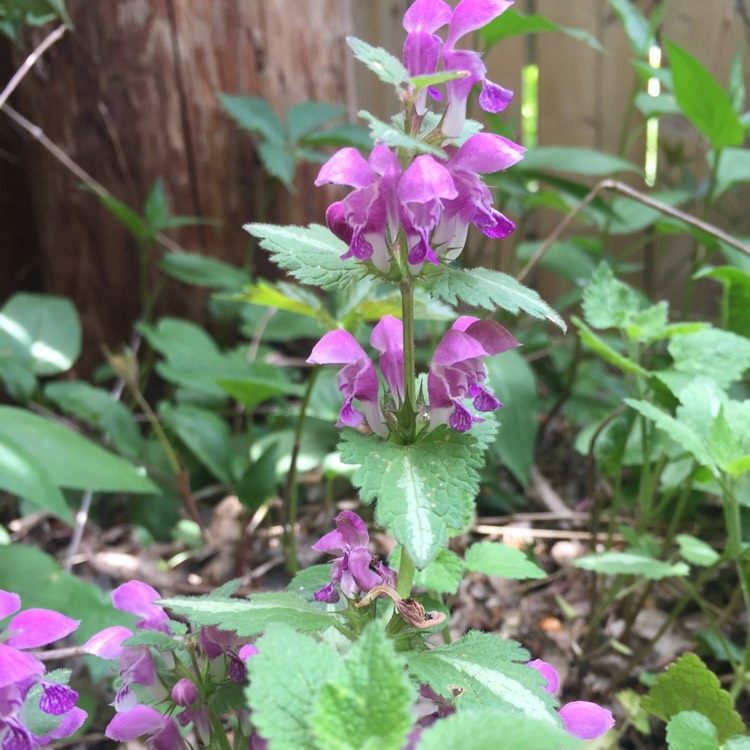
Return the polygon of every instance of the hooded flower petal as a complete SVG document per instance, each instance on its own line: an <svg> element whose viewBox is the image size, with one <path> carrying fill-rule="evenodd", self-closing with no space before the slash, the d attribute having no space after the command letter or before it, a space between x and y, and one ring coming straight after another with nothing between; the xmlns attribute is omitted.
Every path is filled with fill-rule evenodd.
<svg viewBox="0 0 750 750"><path fill-rule="evenodd" d="M105 730L105 736L115 741L124 742L134 740L141 736L154 733L162 729L168 721L159 711L150 706L139 704L128 711L116 714Z"/></svg>
<svg viewBox="0 0 750 750"><path fill-rule="evenodd" d="M373 329L370 340L370 344L381 353L379 363L381 372L390 388L391 392L397 407L401 404L404 398L403 340L403 325L402 321L390 315L382 316L378 324Z"/></svg>
<svg viewBox="0 0 750 750"><path fill-rule="evenodd" d="M378 435L385 438L386 432L384 418L380 407L378 378L373 363L351 334L343 329L328 332L315 346L307 362L313 364L341 364L345 365L337 375L338 387L344 398L338 426L346 425L356 427L361 423L363 415L355 409L352 402L355 398L360 401L369 426Z"/></svg>
<svg viewBox="0 0 750 750"><path fill-rule="evenodd" d="M5 641L6 645L23 649L36 648L47 645L67 636L78 627L79 622L52 610L44 609L28 609L15 616L8 625L8 631L14 634Z"/></svg>
<svg viewBox="0 0 750 750"><path fill-rule="evenodd" d="M452 47L458 39L471 32L481 28L500 15L513 4L513 0L461 0L454 9L450 25L449 33L445 45Z"/></svg>
<svg viewBox="0 0 750 750"><path fill-rule="evenodd" d="M45 671L44 664L38 659L30 654L25 653L4 643L0 643L0 688L18 683L41 676Z"/></svg>
<svg viewBox="0 0 750 750"><path fill-rule="evenodd" d="M519 345L513 336L495 321L477 319L466 315L458 319L442 339L435 351L428 375L428 393L430 404L430 430L447 422L452 428L462 432L468 430L472 424L483 420L470 412L463 403L464 398L472 398L474 407L479 411L492 411L503 405L483 386L488 373L480 359L502 352Z"/></svg>
<svg viewBox="0 0 750 750"><path fill-rule="evenodd" d="M356 188L362 188L368 186L376 180L377 176L372 168L356 148L348 147L341 149L333 154L320 170L315 182L316 187L329 183L350 186Z"/></svg>
<svg viewBox="0 0 750 750"><path fill-rule="evenodd" d="M142 618L135 625L140 629L156 630L171 635L171 631L168 625L169 617L161 606L152 603L161 598L159 592L146 583L136 580L131 580L116 588L112 593L112 600L115 607L120 610L134 614Z"/></svg>
<svg viewBox="0 0 750 750"><path fill-rule="evenodd" d="M567 732L576 738L586 740L595 739L601 736L614 726L615 722L611 712L594 703L586 701L575 701L566 704L558 711Z"/></svg>
<svg viewBox="0 0 750 750"><path fill-rule="evenodd" d="M47 734L40 737L36 737L37 742L42 745L46 745L54 740L70 737L82 726L88 714L82 709L78 707L73 707L66 713L58 726Z"/></svg>
<svg viewBox="0 0 750 750"><path fill-rule="evenodd" d="M19 610L21 605L20 598L17 594L0 589L0 620L4 619L15 612Z"/></svg>
<svg viewBox="0 0 750 750"><path fill-rule="evenodd" d="M317 551L338 554L342 554L354 547L366 547L369 543L369 535L366 524L357 514L349 510L344 510L339 513L335 520L336 528L322 537L312 548Z"/></svg>
<svg viewBox="0 0 750 750"><path fill-rule="evenodd" d="M507 139L495 134L479 132L472 136L461 145L448 163L447 167L451 173L460 170L467 170L471 172L482 174L489 174L504 170L514 165L523 158L525 148Z"/></svg>
<svg viewBox="0 0 750 750"><path fill-rule="evenodd" d="M134 634L128 629L121 626L112 626L101 631L90 638L82 647L85 652L94 655L109 659L118 659L127 650L121 646L122 642Z"/></svg>
<svg viewBox="0 0 750 750"><path fill-rule="evenodd" d="M527 666L536 670L544 677L547 682L545 689L548 693L554 695L559 689L559 677L557 672L554 667L548 663L540 659L536 659L527 663Z"/></svg>

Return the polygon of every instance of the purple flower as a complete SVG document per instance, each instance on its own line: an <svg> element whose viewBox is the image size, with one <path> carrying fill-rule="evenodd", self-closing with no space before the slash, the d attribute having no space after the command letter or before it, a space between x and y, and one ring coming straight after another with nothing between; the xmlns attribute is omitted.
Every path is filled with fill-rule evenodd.
<svg viewBox="0 0 750 750"><path fill-rule="evenodd" d="M610 711L594 703L586 701L575 701L563 705L558 712L566 731L574 737L584 740L595 739L603 735L616 724ZM539 671L547 681L545 689L550 694L556 693L559 688L559 680L556 670L550 664L538 659L528 663L527 666Z"/></svg>
<svg viewBox="0 0 750 750"><path fill-rule="evenodd" d="M173 719L164 716L156 709L150 706L142 705L137 705L126 712L116 714L105 730L105 736L119 742L128 742L144 735L149 735L148 746L149 750L180 750L188 748Z"/></svg>
<svg viewBox="0 0 750 750"><path fill-rule="evenodd" d="M503 406L484 385L488 373L480 360L519 346L519 342L504 328L494 321L465 316L458 319L438 344L432 359L428 375L428 393L430 404L430 431L441 424L447 423L453 428L461 432L468 430L474 422L484 421L464 407L464 398L472 398L475 410L482 412L493 411Z"/></svg>
<svg viewBox="0 0 750 750"><path fill-rule="evenodd" d="M444 201L456 198L458 194L450 173L443 165L430 155L423 154L416 157L399 181L397 193L401 204L401 212L409 249L408 262L418 270L426 259L437 265L439 262L430 244L429 237L442 215Z"/></svg>
<svg viewBox="0 0 750 750"><path fill-rule="evenodd" d="M134 634L127 628L120 626L112 626L92 636L83 647L86 652L103 658L117 660L122 683L113 703L117 713L128 712L138 704L137 697L130 687L133 684L139 684L148 688L149 692L155 700L160 700L167 696L166 689L158 679L151 652L148 646L122 646L123 642Z"/></svg>
<svg viewBox="0 0 750 750"><path fill-rule="evenodd" d="M440 248L440 256L450 260L455 259L463 249L470 223L477 225L486 236L497 239L506 237L515 229L515 225L501 213L492 207L492 197L490 191L480 178L478 174L488 174L506 169L522 159L524 148L500 136L487 133L478 133L471 137L458 149L454 149L446 167L457 190L457 197L444 201L444 209L432 238L433 245Z"/></svg>
<svg viewBox="0 0 750 750"><path fill-rule="evenodd" d="M319 365L332 364L345 365L337 374L338 387L344 397L344 401L337 426L357 427L365 417L371 430L383 438L387 435L385 423L379 400L378 378L374 365L369 357L349 332L339 329L327 333L315 346L306 362ZM359 401L364 414L353 407L353 402L355 398Z"/></svg>
<svg viewBox="0 0 750 750"><path fill-rule="evenodd" d="M381 372L388 385L396 407L400 406L404 398L403 332L403 325L402 321L390 315L384 315L373 330L370 339L370 344L381 353L379 363Z"/></svg>
<svg viewBox="0 0 750 750"><path fill-rule="evenodd" d="M451 21L452 8L442 0L416 0L406 11L403 21L404 30L408 31L403 50L404 64L411 76L432 74L436 71L442 45L442 39L433 33ZM423 115L425 111L425 103L427 91L422 90L415 101L415 110L418 115Z"/></svg>
<svg viewBox="0 0 750 750"><path fill-rule="evenodd" d="M322 167L315 182L317 186L330 183L356 188L346 198L331 205L326 214L327 223L332 232L349 245L349 250L341 258L353 257L361 261L371 261L379 271L386 272L390 263L388 245L396 240L399 223L399 212L396 193L396 186L402 173L397 156L385 146L376 145L366 161L356 149L349 147L337 151Z"/></svg>
<svg viewBox="0 0 750 750"><path fill-rule="evenodd" d="M42 647L67 636L78 627L79 622L57 612L46 609L30 609L21 612L11 619L5 632L4 642L0 644L0 746L5 750L25 750L46 745L52 740L68 736L76 731L86 717L86 713L74 705L78 698L77 692L65 685L43 679L45 668L41 660L23 650ZM41 711L51 716L61 717L59 723L44 736L34 735L26 726L27 702L32 701L32 695ZM10 616L20 609L20 598L16 594L0 590L0 619Z"/></svg>
<svg viewBox="0 0 750 750"><path fill-rule="evenodd" d="M236 683L243 683L246 677L245 661L237 652L240 642L235 632L221 629L216 626L203 626L200 631L200 641L204 651L210 662L210 668L213 675L218 681L222 681L227 676Z"/></svg>
<svg viewBox="0 0 750 750"><path fill-rule="evenodd" d="M339 513L335 520L336 528L322 537L312 548L317 551L340 555L332 562L331 581L315 593L315 600L333 603L339 601L339 595L334 586L339 583L342 593L348 598L353 598L363 591L367 592L376 585L383 584L395 586L395 573L369 552L369 535L364 521L354 512L346 510Z"/></svg>
<svg viewBox="0 0 750 750"><path fill-rule="evenodd" d="M132 580L117 587L112 593L112 601L116 609L134 614L142 618L135 623L138 629L156 630L169 635L173 634L168 624L169 618L163 608L152 603L161 598L159 592L149 585L137 580Z"/></svg>
<svg viewBox="0 0 750 750"><path fill-rule="evenodd" d="M493 113L501 112L512 99L513 93L497 84L486 79L486 68L479 53L469 50L460 50L455 47L456 42L468 33L481 28L505 11L512 4L512 0L461 0L453 12L447 37L441 52L445 71L468 71L467 77L452 80L447 83L448 102L442 126L442 132L449 137L459 137L463 128L466 115L466 105L469 93L474 84L481 82L482 91L479 97L479 103L483 110Z"/></svg>

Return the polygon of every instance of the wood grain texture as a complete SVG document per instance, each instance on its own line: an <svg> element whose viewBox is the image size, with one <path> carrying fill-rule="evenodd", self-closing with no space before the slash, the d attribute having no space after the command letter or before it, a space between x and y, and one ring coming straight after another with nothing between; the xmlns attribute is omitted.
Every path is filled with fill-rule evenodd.
<svg viewBox="0 0 750 750"><path fill-rule="evenodd" d="M257 218L273 185L258 164L253 136L238 129L219 107L218 92L263 96L279 112L304 99L348 103L352 94L344 36L351 31L351 0L113 0L70 0L68 4L76 29L53 48L20 87L17 107L97 180L134 209L140 210L155 179L162 176L174 214L208 216L221 223L218 227L184 228L172 234L184 248L238 264L245 261L249 240L241 225ZM127 339L140 309L136 245L130 236L89 193L78 190L75 179L38 146L29 142L26 149L44 290L73 297L83 318L89 352L98 360L98 345L116 346ZM292 199L283 188L277 188L267 217L275 221L304 223L322 220L329 197L325 190L311 190L317 167L306 167L297 174L298 194ZM174 282L163 291L159 309L200 319L206 301L202 294Z"/></svg>

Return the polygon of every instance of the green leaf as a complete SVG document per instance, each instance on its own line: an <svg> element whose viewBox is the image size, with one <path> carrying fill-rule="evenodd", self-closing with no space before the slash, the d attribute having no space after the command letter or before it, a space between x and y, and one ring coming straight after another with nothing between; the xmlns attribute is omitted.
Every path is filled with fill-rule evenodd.
<svg viewBox="0 0 750 750"><path fill-rule="evenodd" d="M464 563L458 555L449 549L441 549L434 560L425 568L416 573L414 582L417 587L425 589L432 593L453 595L457 592L464 575ZM400 554L401 548L397 547L389 558L389 566L398 569L400 564Z"/></svg>
<svg viewBox="0 0 750 750"><path fill-rule="evenodd" d="M369 130L362 125L351 123L343 123L305 136L301 142L306 146L314 147L323 146L344 147L349 146L367 152L371 149L373 145Z"/></svg>
<svg viewBox="0 0 750 750"><path fill-rule="evenodd" d="M331 576L331 564L327 563L310 566L310 567L299 571L288 585L287 590L291 593L310 603L315 602L314 593L330 582Z"/></svg>
<svg viewBox="0 0 750 750"><path fill-rule="evenodd" d="M672 564L656 559L640 551L633 550L625 552L606 552L588 555L576 560L572 563L575 567L608 575L629 575L642 576L650 580L661 580L665 578L676 576L685 576L689 574L689 567L682 562Z"/></svg>
<svg viewBox="0 0 750 750"><path fill-rule="evenodd" d="M408 72L399 59L382 48L372 46L354 36L348 36L346 40L355 57L362 62L383 81L394 85L398 87L411 79Z"/></svg>
<svg viewBox="0 0 750 750"><path fill-rule="evenodd" d="M231 95L220 93L219 98L222 108L244 129L255 133L272 142L283 143L284 139L284 127L278 116L271 108L265 100L259 97L242 95Z"/></svg>
<svg viewBox="0 0 750 750"><path fill-rule="evenodd" d="M710 73L696 58L670 40L663 40L667 49L673 76L674 94L685 116L707 139L715 149L741 145L744 137L742 126L727 95Z"/></svg>
<svg viewBox="0 0 750 750"><path fill-rule="evenodd" d="M688 562L697 566L706 567L712 565L720 559L720 555L707 543L693 536L685 534L679 534L676 538L680 551L680 555Z"/></svg>
<svg viewBox="0 0 750 750"><path fill-rule="evenodd" d="M57 486L75 489L107 492L158 493L158 489L142 471L64 426L25 410L11 407L0 407L0 436L6 445L11 445L31 456L43 457L48 476Z"/></svg>
<svg viewBox="0 0 750 750"><path fill-rule="evenodd" d="M243 229L259 239L261 246L270 253L272 261L283 270L287 271L301 283L320 287L326 290L342 289L362 274L362 267L350 260L342 261L340 256L347 252L348 246L325 227L314 225L307 227L288 226L284 227L267 224L247 224Z"/></svg>
<svg viewBox="0 0 750 750"><path fill-rule="evenodd" d="M583 42L599 52L605 51L594 35L584 30L560 25L538 14L525 14L512 10L508 10L479 30L488 49L502 40L513 36L552 31L561 32Z"/></svg>
<svg viewBox="0 0 750 750"><path fill-rule="evenodd" d="M358 116L367 121L370 127L372 140L377 143L383 144L394 149L400 148L412 153L430 154L441 159L447 158L445 151L418 138L407 134L396 124L389 124L379 119L366 111L358 111Z"/></svg>
<svg viewBox="0 0 750 750"><path fill-rule="evenodd" d="M582 306L585 320L594 329L619 328L625 328L636 315L647 306L647 301L641 293L628 285L616 279L610 266L602 261L592 276L583 294Z"/></svg>
<svg viewBox="0 0 750 750"><path fill-rule="evenodd" d="M411 705L417 696L404 670L403 658L394 651L393 642L387 638L381 626L375 622L369 624L347 655L344 665L321 688L317 704L309 720L320 747L329 750L360 750L364 748L383 750L401 750L412 724Z"/></svg>
<svg viewBox="0 0 750 750"><path fill-rule="evenodd" d="M526 152L522 161L517 165L516 169L523 171L531 170L539 172L549 171L571 173L581 175L607 175L623 171L640 172L640 168L626 160L594 149L560 146L550 146L531 149Z"/></svg>
<svg viewBox="0 0 750 750"><path fill-rule="evenodd" d="M101 431L118 451L134 456L140 455L145 445L134 416L122 402L116 401L109 391L92 386L83 381L56 381L48 384L44 390L45 397L55 404L63 411L74 416Z"/></svg>
<svg viewBox="0 0 750 750"><path fill-rule="evenodd" d="M258 152L262 165L269 175L280 180L291 193L295 193L294 182L294 177L296 169L296 156L285 145L269 141L263 141L258 148Z"/></svg>
<svg viewBox="0 0 750 750"><path fill-rule="evenodd" d="M273 750L320 750L309 723L311 714L315 710L321 688L341 667L341 659L331 646L321 643L286 626L275 624L268 627L266 633L256 642L259 652L247 663L250 681L246 694L252 713L254 724Z"/></svg>
<svg viewBox="0 0 750 750"><path fill-rule="evenodd" d="M135 634L123 641L121 645L124 647L147 646L154 646L160 652L175 650L182 647L181 643L171 636L163 632L154 630L138 630Z"/></svg>
<svg viewBox="0 0 750 750"><path fill-rule="evenodd" d="M520 645L494 634L472 631L454 643L423 652L408 652L406 656L410 672L421 683L428 684L437 694L454 702L459 709L491 708L511 711L540 720L555 728L560 725L554 709L555 701L543 688L544 678L526 665L528 654Z"/></svg>
<svg viewBox="0 0 750 750"><path fill-rule="evenodd" d="M652 225L664 217L663 211L644 204L637 200L625 197L618 197L609 202L611 212L592 213L591 217L600 229L609 235L618 235L638 232ZM687 202L695 197L694 192L686 189L655 192L648 194L653 200L670 206L677 206Z"/></svg>
<svg viewBox="0 0 750 750"><path fill-rule="evenodd" d="M750 366L750 339L730 332L708 327L688 335L671 337L667 348L674 361L674 368L679 372L690 375L710 377L723 387L727 387L732 383L740 380L745 372Z"/></svg>
<svg viewBox="0 0 750 750"><path fill-rule="evenodd" d="M185 283L200 287L213 288L225 291L239 291L250 282L249 275L241 269L217 259L189 252L168 252L161 258L160 263L161 270L169 276Z"/></svg>
<svg viewBox="0 0 750 750"><path fill-rule="evenodd" d="M285 624L301 632L323 631L334 625L332 616L315 609L294 594L284 592L254 594L250 599L235 599L223 597L181 597L162 600L158 603L178 614L188 618L193 625L216 625L226 630L235 630L240 637L249 637L261 633L272 624Z"/></svg>
<svg viewBox="0 0 750 750"><path fill-rule="evenodd" d="M576 739L559 727L526 716L522 713L503 713L498 710L465 711L451 715L436 722L422 733L418 743L418 750L445 750L449 748L469 747L473 750L496 750L500 747L507 747L513 750L575 750L583 747L580 741ZM470 745L466 744L470 737ZM501 744L497 744L501 737Z"/></svg>
<svg viewBox="0 0 750 750"><path fill-rule="evenodd" d="M262 280L247 288L243 294L237 298L252 304L266 306L288 311L297 314L320 319L323 308L322 302L313 294L308 291L290 284L279 283L275 285Z"/></svg>
<svg viewBox="0 0 750 750"><path fill-rule="evenodd" d="M287 111L286 116L289 138L293 144L312 133L331 120L341 117L347 113L347 108L344 106L320 102L301 102L291 106Z"/></svg>
<svg viewBox="0 0 750 750"><path fill-rule="evenodd" d="M722 193L734 185L750 182L750 149L744 148L725 148L720 153L719 164L716 170L716 185L713 196L714 200ZM711 160L712 165L715 155Z"/></svg>
<svg viewBox="0 0 750 750"><path fill-rule="evenodd" d="M509 275L483 268L463 269L442 265L427 279L431 293L453 305L457 304L459 299L471 306L493 311L498 307L516 315L521 310L537 318L547 319L565 331L567 327L561 316L542 300L535 291L521 284Z"/></svg>
<svg viewBox="0 0 750 750"><path fill-rule="evenodd" d="M472 545L466 550L465 562L467 570L482 573L489 576L499 576L504 578L517 580L545 578L548 574L532 561L520 550L498 542L480 542Z"/></svg>
<svg viewBox="0 0 750 750"><path fill-rule="evenodd" d="M540 267L550 269L579 286L587 285L598 264L596 256L584 248L573 242L559 242L553 242L539 261ZM520 243L515 249L516 256L523 262L528 262L542 245L541 241L529 241Z"/></svg>
<svg viewBox="0 0 750 750"><path fill-rule="evenodd" d="M257 460L249 466L237 484L236 489L238 498L248 512L252 513L267 500L275 495L278 486L276 469L278 459L277 455L278 449L276 443L272 443L264 451Z"/></svg>
<svg viewBox="0 0 750 750"><path fill-rule="evenodd" d="M97 198L113 216L122 222L139 244L145 243L153 238L153 232L147 221L144 220L140 215L125 204L110 195L103 194L94 190L91 190Z"/></svg>
<svg viewBox="0 0 750 750"><path fill-rule="evenodd" d="M609 0L611 6L619 18L628 37L632 51L639 57L645 57L653 46L657 44L655 37L648 21L634 5L628 0Z"/></svg>
<svg viewBox="0 0 750 750"><path fill-rule="evenodd" d="M666 672L659 675L642 703L643 707L666 723L679 713L686 711L695 711L704 715L713 724L717 731L719 742L723 742L730 737L744 732L744 725L739 715L734 708L733 701L728 692L722 689L719 680L695 654L688 652L667 668Z"/></svg>
<svg viewBox="0 0 750 750"><path fill-rule="evenodd" d="M724 292L722 303L722 327L731 332L750 338L750 274L738 268L731 266L722 266L717 268L707 267L696 274L696 278L709 278L716 279L723 284ZM750 169L750 160L747 167Z"/></svg>
<svg viewBox="0 0 750 750"><path fill-rule="evenodd" d="M48 474L42 457L38 457L21 446L15 444L0 434L0 488L6 491L25 499L40 509L48 511L69 524L73 525L73 517L63 495L57 485Z"/></svg>
<svg viewBox="0 0 750 750"><path fill-rule="evenodd" d="M579 329L579 335L582 342L605 361L617 367L624 372L638 375L645 378L649 377L649 372L642 367L637 363L621 354L608 345L605 341L596 334L581 320L574 316L572 319L573 324Z"/></svg>
<svg viewBox="0 0 750 750"><path fill-rule="evenodd" d="M723 750L750 750L750 737L744 735L731 738L724 744Z"/></svg>
<svg viewBox="0 0 750 750"><path fill-rule="evenodd" d="M233 486L232 461L234 451L231 433L226 421L211 411L188 404L173 405L168 402L163 402L160 407L160 414L168 428L175 433L200 463L216 478L225 485L229 487Z"/></svg>
<svg viewBox="0 0 750 750"><path fill-rule="evenodd" d="M696 711L683 711L672 717L668 722L666 731L668 748L672 750L720 750L716 728L706 716Z"/></svg>
<svg viewBox="0 0 750 750"><path fill-rule="evenodd" d="M67 371L79 356L81 349L82 336L79 318L74 306L69 299L45 294L19 293L12 296L0 311L0 359L10 356L28 361L35 375L45 376Z"/></svg>
<svg viewBox="0 0 750 750"><path fill-rule="evenodd" d="M537 439L537 424L538 403L535 376L533 371L524 358L517 350L510 350L501 357L491 357L486 360L485 365L493 392L505 404L501 413L502 424L496 440L490 448L492 454L501 460L513 475L524 487L528 486L530 469L534 462Z"/></svg>
<svg viewBox="0 0 750 750"><path fill-rule="evenodd" d="M345 431L340 447L343 462L361 465L352 480L366 503L377 498L376 519L381 526L387 527L407 550L418 568L425 568L446 544L450 531L463 529L467 522L466 513L478 490L479 478L477 471L483 462L483 448L471 433L459 433L446 427L439 427L412 445L401 445L391 442L383 443L373 436L365 437L351 430Z"/></svg>
<svg viewBox="0 0 750 750"><path fill-rule="evenodd" d="M162 229L169 216L169 205L162 178L158 177L154 182L144 205L144 215L147 221L156 229Z"/></svg>
<svg viewBox="0 0 750 750"><path fill-rule="evenodd" d="M717 468L706 443L701 434L683 421L676 419L649 402L625 398L625 403L650 420L696 459L699 464L706 467L716 474Z"/></svg>
<svg viewBox="0 0 750 750"><path fill-rule="evenodd" d="M260 362L248 363L245 375L241 377L219 377L216 381L217 385L225 392L244 405L247 409L252 411L258 404L280 395L302 395L302 388L288 380L283 370L277 367Z"/></svg>
<svg viewBox="0 0 750 750"><path fill-rule="evenodd" d="M436 86L449 81L467 77L468 71L455 70L453 71L441 71L431 74L413 76L410 80L411 83L417 91L432 86Z"/></svg>
<svg viewBox="0 0 750 750"><path fill-rule="evenodd" d="M681 114L682 112L673 95L672 94L662 93L654 96L645 91L641 91L636 94L635 100L635 105L644 117L649 118L665 115Z"/></svg>

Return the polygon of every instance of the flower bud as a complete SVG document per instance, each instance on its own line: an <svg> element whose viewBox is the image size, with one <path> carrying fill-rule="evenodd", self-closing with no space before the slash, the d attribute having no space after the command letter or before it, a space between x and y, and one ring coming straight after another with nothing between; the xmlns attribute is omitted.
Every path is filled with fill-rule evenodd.
<svg viewBox="0 0 750 750"><path fill-rule="evenodd" d="M197 701L200 695L199 690L192 680L186 678L182 678L176 682L171 692L172 700L178 705L184 707L190 707Z"/></svg>

